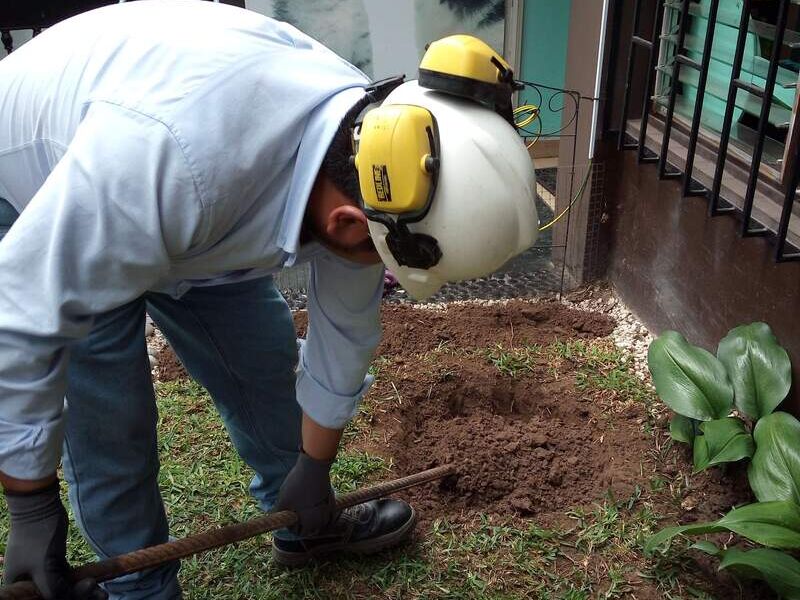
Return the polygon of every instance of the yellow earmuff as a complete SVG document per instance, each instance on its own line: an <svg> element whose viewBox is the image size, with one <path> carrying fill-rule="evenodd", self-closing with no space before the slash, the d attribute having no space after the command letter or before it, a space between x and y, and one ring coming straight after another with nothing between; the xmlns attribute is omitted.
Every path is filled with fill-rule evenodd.
<svg viewBox="0 0 800 600"><path fill-rule="evenodd" d="M372 109L365 115L358 131L358 150L355 156L355 166L358 171L360 188L363 201L366 206L378 211L395 214L419 213L426 210L434 192L438 164L438 136L435 119L427 109L418 106L404 105L389 105Z"/></svg>
<svg viewBox="0 0 800 600"><path fill-rule="evenodd" d="M428 45L419 67L419 84L424 87L467 98L480 103L497 112L513 125L514 121L511 106L511 94L522 85L515 83L513 71L505 60L487 44L476 37L461 34L446 37Z"/></svg>

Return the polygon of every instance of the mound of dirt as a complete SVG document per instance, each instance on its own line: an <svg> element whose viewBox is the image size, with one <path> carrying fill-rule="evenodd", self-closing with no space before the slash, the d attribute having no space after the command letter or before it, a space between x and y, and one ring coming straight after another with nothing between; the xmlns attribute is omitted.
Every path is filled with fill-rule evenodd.
<svg viewBox="0 0 800 600"><path fill-rule="evenodd" d="M390 368L381 370L374 391L378 408L373 426L378 443L372 450L392 459L402 475L444 464L455 464L456 474L434 487L428 486L408 491L407 496L427 519L442 516L453 518L471 509L487 513L535 515L540 518L604 498L608 492L620 500L629 497L640 480L643 463L647 462L651 441L642 431L643 409L633 404L614 414L611 407L576 389L571 364L561 364L557 373L542 359L531 366L533 370L513 377L502 374L480 354L438 355L435 365L425 360L394 359ZM383 398L392 404L388 411L379 410Z"/></svg>

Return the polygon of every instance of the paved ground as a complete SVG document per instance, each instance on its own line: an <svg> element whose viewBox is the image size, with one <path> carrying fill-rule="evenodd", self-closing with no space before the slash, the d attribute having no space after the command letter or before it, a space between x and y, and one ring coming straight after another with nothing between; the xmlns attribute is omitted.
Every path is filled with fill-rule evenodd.
<svg viewBox="0 0 800 600"><path fill-rule="evenodd" d="M556 194L556 184L557 168L549 168L547 169L537 169L536 174L537 182L554 195Z"/></svg>

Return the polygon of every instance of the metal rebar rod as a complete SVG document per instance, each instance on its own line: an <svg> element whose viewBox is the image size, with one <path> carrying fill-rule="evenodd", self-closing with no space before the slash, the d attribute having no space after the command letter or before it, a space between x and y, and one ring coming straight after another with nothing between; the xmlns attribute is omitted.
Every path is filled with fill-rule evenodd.
<svg viewBox="0 0 800 600"><path fill-rule="evenodd" d="M288 527L296 522L296 514L290 510L267 514L244 522L219 527L208 531L104 560L80 566L73 570L73 581L79 581L86 578L92 578L99 582L107 581L131 573L147 569L206 551L235 543L278 529ZM408 476L342 495L337 498L336 507L340 510L402 490L442 478L454 472L454 465L448 464ZM0 600L42 600L34 583L26 581L0 588Z"/></svg>

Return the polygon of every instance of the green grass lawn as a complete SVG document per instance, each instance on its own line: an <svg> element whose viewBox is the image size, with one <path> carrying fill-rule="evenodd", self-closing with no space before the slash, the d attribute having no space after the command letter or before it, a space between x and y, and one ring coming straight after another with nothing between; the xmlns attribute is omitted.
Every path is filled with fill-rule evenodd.
<svg viewBox="0 0 800 600"><path fill-rule="evenodd" d="M534 519L501 519L478 514L465 525L436 520L412 542L398 550L367 558L345 559L296 570L279 568L270 561L270 538L265 536L183 561L180 577L188 600L344 598L443 599L578 599L631 597L631 591L660 589L655 595L635 595L639 598L707 597L704 592L686 586L669 563L650 565L639 552L645 537L658 527L658 518L646 494L639 490L629 499L601 502L589 509L565 511L562 525L545 530ZM160 414L161 485L174 536L184 536L210 527L256 516L260 512L246 491L251 475L233 449L205 391L192 381L178 381L157 386ZM637 399L650 393L627 372L625 360L618 354L603 355L572 345L559 350L589 365L579 384L603 390L611 388ZM350 425L343 451L334 469L335 484L342 492L393 475L391 464L354 448L365 426L362 417ZM93 559L90 551L73 526L70 534L69 557L73 565ZM487 349L487 356L510 375L525 367L525 357L502 356L496 349ZM6 540L7 516L3 507L0 522L0 540ZM380 358L373 370L380 374Z"/></svg>

